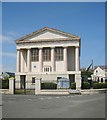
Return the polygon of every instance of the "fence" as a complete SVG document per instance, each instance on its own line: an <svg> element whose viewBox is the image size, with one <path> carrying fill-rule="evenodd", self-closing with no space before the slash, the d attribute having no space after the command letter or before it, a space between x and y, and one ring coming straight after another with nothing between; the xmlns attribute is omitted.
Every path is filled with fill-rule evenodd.
<svg viewBox="0 0 107 120"><path fill-rule="evenodd" d="M18 79L16 82L15 80L15 87L14 85L15 91L14 89L15 93L16 94L35 94L35 83L31 83L33 82L31 81L20 82Z"/></svg>

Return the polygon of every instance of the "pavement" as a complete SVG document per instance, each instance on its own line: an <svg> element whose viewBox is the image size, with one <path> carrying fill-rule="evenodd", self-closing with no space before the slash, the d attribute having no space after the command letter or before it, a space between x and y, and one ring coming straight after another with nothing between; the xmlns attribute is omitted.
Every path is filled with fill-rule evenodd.
<svg viewBox="0 0 107 120"><path fill-rule="evenodd" d="M43 95L38 96L34 95L3 95L2 98L3 99L2 104L2 117L5 118L105 118L105 95L103 92L102 94L84 95L65 95L61 96L55 95Z"/></svg>

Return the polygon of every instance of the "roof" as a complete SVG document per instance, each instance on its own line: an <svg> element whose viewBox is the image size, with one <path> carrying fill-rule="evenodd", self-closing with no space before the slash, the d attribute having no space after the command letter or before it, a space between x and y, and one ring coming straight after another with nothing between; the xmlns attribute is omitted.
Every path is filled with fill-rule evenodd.
<svg viewBox="0 0 107 120"><path fill-rule="evenodd" d="M99 67L103 70L105 70L106 73L107 71L107 65L98 65L100 66L96 66L95 65L94 70Z"/></svg>
<svg viewBox="0 0 107 120"><path fill-rule="evenodd" d="M28 39L35 35L40 35L38 34L45 32L43 31L48 31L62 35L67 37L68 38L63 38L59 39L61 38L57 39L59 38L55 39L51 39L51 41L55 41L64 40L62 41L67 40L80 40L80 37L73 34L68 33L57 29L46 27L45 27L41 29L31 33L32 34L29 34L21 38L16 40L17 45L19 43L24 43L28 42L26 43L33 42L38 42L45 41L49 41L49 39L43 39L35 40L31 41L26 39Z"/></svg>
<svg viewBox="0 0 107 120"><path fill-rule="evenodd" d="M8 72L4 72L11 76L15 76L15 73Z"/></svg>

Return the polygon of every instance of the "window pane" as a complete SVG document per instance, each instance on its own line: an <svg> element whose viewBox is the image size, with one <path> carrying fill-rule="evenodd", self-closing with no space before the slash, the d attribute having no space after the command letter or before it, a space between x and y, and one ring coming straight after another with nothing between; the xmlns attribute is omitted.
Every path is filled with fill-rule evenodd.
<svg viewBox="0 0 107 120"><path fill-rule="evenodd" d="M57 47L59 48L55 48L55 57L56 61L63 61L63 48L61 47Z"/></svg>
<svg viewBox="0 0 107 120"><path fill-rule="evenodd" d="M32 83L35 83L35 78L33 76L32 81Z"/></svg>
<svg viewBox="0 0 107 120"><path fill-rule="evenodd" d="M44 48L43 51L43 60L46 61L50 61L51 59L51 49L49 48Z"/></svg>
<svg viewBox="0 0 107 120"><path fill-rule="evenodd" d="M31 51L31 61L39 61L39 50L36 48L32 48Z"/></svg>

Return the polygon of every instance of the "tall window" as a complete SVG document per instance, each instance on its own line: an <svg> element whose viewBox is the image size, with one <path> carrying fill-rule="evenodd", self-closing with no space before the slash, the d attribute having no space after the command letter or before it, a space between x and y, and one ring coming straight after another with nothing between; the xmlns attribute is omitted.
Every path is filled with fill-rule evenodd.
<svg viewBox="0 0 107 120"><path fill-rule="evenodd" d="M63 48L62 47L58 47L56 48L55 49L55 57L56 61L63 61Z"/></svg>
<svg viewBox="0 0 107 120"><path fill-rule="evenodd" d="M31 61L39 61L39 49L35 48L32 48L31 51Z"/></svg>
<svg viewBox="0 0 107 120"><path fill-rule="evenodd" d="M43 61L50 61L51 59L51 49L49 48L43 48Z"/></svg>

